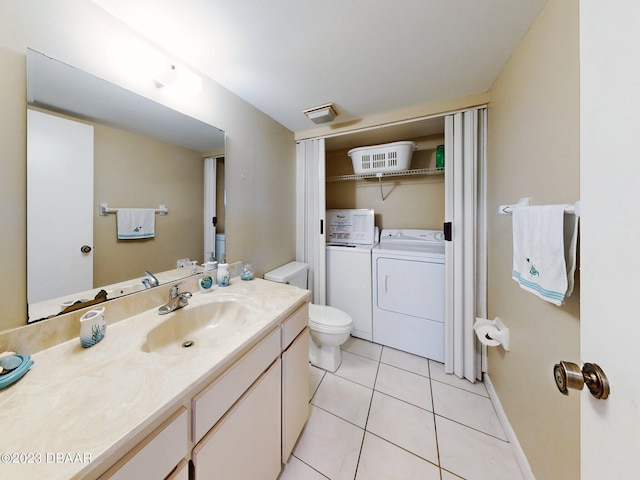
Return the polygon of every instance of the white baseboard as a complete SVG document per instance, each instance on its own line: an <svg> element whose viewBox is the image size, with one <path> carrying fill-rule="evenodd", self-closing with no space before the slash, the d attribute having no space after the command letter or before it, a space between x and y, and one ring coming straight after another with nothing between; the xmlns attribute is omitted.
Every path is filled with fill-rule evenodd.
<svg viewBox="0 0 640 480"><path fill-rule="evenodd" d="M528 480L536 480L525 454L509 421L500 401L496 391L492 383L489 375L485 372L483 376L483 382L487 388L488 392L504 430L512 450L525 479Z"/></svg>

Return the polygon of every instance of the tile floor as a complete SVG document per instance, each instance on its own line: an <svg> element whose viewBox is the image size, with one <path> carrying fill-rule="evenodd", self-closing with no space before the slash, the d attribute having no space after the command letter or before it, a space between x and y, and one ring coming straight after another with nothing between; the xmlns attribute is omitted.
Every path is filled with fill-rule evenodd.
<svg viewBox="0 0 640 480"><path fill-rule="evenodd" d="M420 357L352 337L343 347L342 365L334 374L311 366L310 396L311 410L309 419L279 480L496 480L523 480L522 475L485 387L482 383L473 384L444 373L442 364Z"/></svg>

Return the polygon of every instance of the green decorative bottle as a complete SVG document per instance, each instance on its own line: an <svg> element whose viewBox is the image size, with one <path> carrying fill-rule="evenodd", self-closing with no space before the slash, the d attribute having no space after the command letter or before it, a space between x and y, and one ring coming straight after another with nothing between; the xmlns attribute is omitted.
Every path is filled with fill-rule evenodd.
<svg viewBox="0 0 640 480"><path fill-rule="evenodd" d="M436 168L439 169L443 169L444 167L445 158L444 145L438 145L436 151Z"/></svg>

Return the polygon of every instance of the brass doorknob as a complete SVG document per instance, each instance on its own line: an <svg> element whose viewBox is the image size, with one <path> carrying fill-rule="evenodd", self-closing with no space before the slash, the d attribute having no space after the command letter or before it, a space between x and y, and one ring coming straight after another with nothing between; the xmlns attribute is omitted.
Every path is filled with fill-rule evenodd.
<svg viewBox="0 0 640 480"><path fill-rule="evenodd" d="M601 368L597 364L589 363L585 363L581 368L575 363L562 361L554 366L554 378L559 391L567 396L570 389L582 390L585 384L593 396L598 399L606 399L609 395L610 391L610 387L608 379Z"/></svg>

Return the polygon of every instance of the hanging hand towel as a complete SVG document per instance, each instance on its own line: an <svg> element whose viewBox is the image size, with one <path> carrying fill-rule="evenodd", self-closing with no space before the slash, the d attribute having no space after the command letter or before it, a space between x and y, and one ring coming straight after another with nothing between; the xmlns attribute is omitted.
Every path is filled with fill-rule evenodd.
<svg viewBox="0 0 640 480"><path fill-rule="evenodd" d="M562 305L566 297L570 295L573 289L573 277L575 269L575 258L578 216L567 215L565 228L565 209L568 205L548 205L546 206L522 207L514 208L512 217L513 225L513 267L512 278L519 283L522 288L556 305Z"/></svg>
<svg viewBox="0 0 640 480"><path fill-rule="evenodd" d="M117 217L117 239L136 239L151 238L155 236L155 209L118 208L116 213Z"/></svg>

